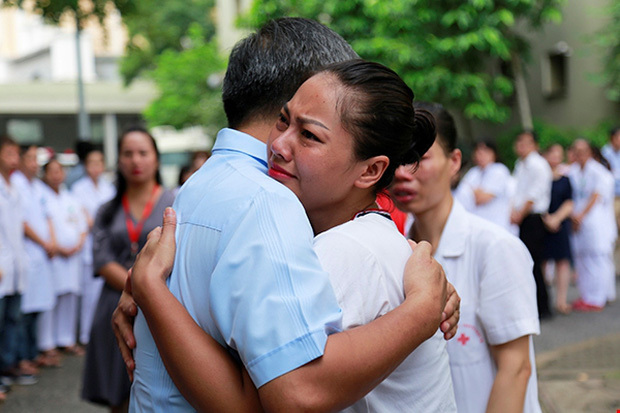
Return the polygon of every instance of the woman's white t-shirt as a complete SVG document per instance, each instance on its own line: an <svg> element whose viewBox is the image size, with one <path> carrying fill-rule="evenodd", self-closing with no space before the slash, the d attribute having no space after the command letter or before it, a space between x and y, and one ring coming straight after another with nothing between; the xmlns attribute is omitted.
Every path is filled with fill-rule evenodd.
<svg viewBox="0 0 620 413"><path fill-rule="evenodd" d="M314 248L325 271L330 274L330 279L343 313L343 328L348 329L368 323L398 306L404 300L403 275L405 264L411 253L408 243L390 219L376 213L367 213L318 235L315 239ZM349 412L455 412L456 408L445 341L440 331L418 347L395 371L364 398L344 411Z"/></svg>

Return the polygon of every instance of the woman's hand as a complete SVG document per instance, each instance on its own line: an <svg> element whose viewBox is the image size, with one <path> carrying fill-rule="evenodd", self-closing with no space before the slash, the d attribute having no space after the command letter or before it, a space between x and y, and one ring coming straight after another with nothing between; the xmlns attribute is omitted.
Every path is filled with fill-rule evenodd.
<svg viewBox="0 0 620 413"><path fill-rule="evenodd" d="M557 233L560 229L560 227L562 222L561 221L557 219L556 215L552 214L545 214L542 218L543 223L547 230L552 233Z"/></svg>
<svg viewBox="0 0 620 413"><path fill-rule="evenodd" d="M176 222L176 215L173 209L169 207L164 211L163 227L158 227L151 231L147 238L147 242L138 255L132 269L131 276L131 288L134 298L139 307L142 300L148 299L148 291L152 286L164 283L171 273L174 262L174 258L176 250L175 236Z"/></svg>
<svg viewBox="0 0 620 413"><path fill-rule="evenodd" d="M117 307L112 317L112 326L129 375L132 381L135 367L132 350L136 347L136 341L133 332L133 324L138 309L133 295L136 288L145 290L149 281L164 282L169 275L172 269L176 247L174 236L176 225L176 214L172 208L167 208L164 213L163 228L158 227L149 233L146 244L137 257L134 267L129 270L127 280ZM144 299L148 299L148 292L142 291Z"/></svg>

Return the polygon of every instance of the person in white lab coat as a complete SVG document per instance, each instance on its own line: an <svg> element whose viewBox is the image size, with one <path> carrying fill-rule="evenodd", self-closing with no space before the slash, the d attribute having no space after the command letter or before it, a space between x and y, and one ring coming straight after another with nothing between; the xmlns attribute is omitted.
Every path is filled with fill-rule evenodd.
<svg viewBox="0 0 620 413"><path fill-rule="evenodd" d="M532 337L540 332L536 301L536 290L532 272L533 262L526 248L520 240L506 230L467 211L451 194L450 182L461 166L461 152L456 147L456 130L452 117L440 104L416 103L415 108L427 109L434 115L437 123L437 137L433 146L423 157L417 169L407 166L398 168L390 192L397 207L412 214L407 226L407 235L415 241L427 240L432 244L435 259L442 265L448 279L455 287L461 297L461 316L456 339L447 343L458 412L481 413L487 411L516 412L540 412Z"/></svg>
<svg viewBox="0 0 620 413"><path fill-rule="evenodd" d="M53 157L44 167L44 180L47 185L46 199L55 237L57 255L52 258L52 272L56 297L56 304L53 310L44 312L42 316L42 321L46 327L41 338L43 350L48 350L59 347L71 352L78 354L84 350L76 346L78 299L80 291L81 250L84 244L87 233L87 226L85 216L80 205L63 185L65 174L63 166Z"/></svg>
<svg viewBox="0 0 620 413"><path fill-rule="evenodd" d="M59 359L45 355L39 356L38 329L38 320L41 313L52 309L55 304L55 296L52 279L50 258L54 253L55 247L53 243L52 226L45 201L45 184L38 179L37 147L33 145L22 149L20 163L20 169L12 174L11 181L20 193L25 220L24 226L25 248L28 259L28 283L22 297L21 309L23 314L21 331L22 337L22 363L26 369L31 369L38 364L45 366L59 365Z"/></svg>
<svg viewBox="0 0 620 413"><path fill-rule="evenodd" d="M571 167L569 174L574 191L574 211L572 216L573 230L573 243L574 261L580 298L573 303L573 310L580 311L601 311L608 300L609 275L613 272L613 243L610 228L610 208L606 207L606 203L611 203L611 183L613 178L608 170L601 164L592 158L592 151L588 142L583 139L577 139L573 145L576 161Z"/></svg>
<svg viewBox="0 0 620 413"><path fill-rule="evenodd" d="M497 161L497 150L495 144L489 140L477 142L474 151L474 161L476 165L467 172L461 181L455 193L455 197L460 201L467 210L504 228L510 229L510 206L511 190L514 186L512 182L513 179L508 168L503 164Z"/></svg>
<svg viewBox="0 0 620 413"><path fill-rule="evenodd" d="M19 369L19 333L21 322L21 304L22 294L26 286L26 275L27 265L23 239L23 225L24 219L19 194L10 180L10 176L17 168L19 164L19 145L8 136L2 136L0 140L0 373L3 385L9 385L25 375ZM3 396L7 389L3 386L0 391ZM27 376L23 379L33 379ZM22 384L31 384L29 381Z"/></svg>
<svg viewBox="0 0 620 413"><path fill-rule="evenodd" d="M92 235L90 234L97 211L102 204L112 199L115 193L115 187L102 175L105 169L103 152L94 149L86 155L84 163L86 175L74 183L70 191L83 208L87 218L89 232L82 253L82 269L81 304L79 318L79 342L84 345L88 344L93 315L104 281L101 277L94 277Z"/></svg>

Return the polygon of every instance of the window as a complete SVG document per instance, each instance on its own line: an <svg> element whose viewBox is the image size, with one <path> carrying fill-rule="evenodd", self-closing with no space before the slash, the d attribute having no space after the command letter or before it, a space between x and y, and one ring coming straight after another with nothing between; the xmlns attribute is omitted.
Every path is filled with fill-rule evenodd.
<svg viewBox="0 0 620 413"><path fill-rule="evenodd" d="M566 96L568 92L568 67L571 51L566 42L558 42L547 54L542 61L542 91L544 96L549 99L557 98Z"/></svg>
<svg viewBox="0 0 620 413"><path fill-rule="evenodd" d="M38 119L10 119L7 123L7 133L20 144L43 144L43 129L41 121Z"/></svg>

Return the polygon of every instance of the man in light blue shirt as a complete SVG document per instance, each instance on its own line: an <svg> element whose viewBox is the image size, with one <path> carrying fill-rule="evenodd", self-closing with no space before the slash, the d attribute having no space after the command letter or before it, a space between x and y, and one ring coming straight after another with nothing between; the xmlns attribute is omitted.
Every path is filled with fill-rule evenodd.
<svg viewBox="0 0 620 413"><path fill-rule="evenodd" d="M345 333L338 333L341 315L328 279L312 249L313 233L302 206L292 192L267 176L266 139L282 104L288 100L310 71L330 62L349 59L356 56L343 39L322 25L306 19L288 18L271 22L235 46L231 55L223 92L224 104L231 128L219 132L210 160L182 187L174 206L179 220L176 236L178 246L173 273L168 282L171 293L180 301L200 327L221 344L234 351L248 371L266 409L293 411L303 407L341 408L362 397L392 371L413 349L436 331L445 301L446 285L443 273L429 255L415 276L429 281L399 307L379 320ZM148 314L139 313L134 326L137 345L135 352L136 367L130 405L130 411L193 411L169 377L147 325ZM178 351L173 357L188 358L194 348L180 340Z"/></svg>

